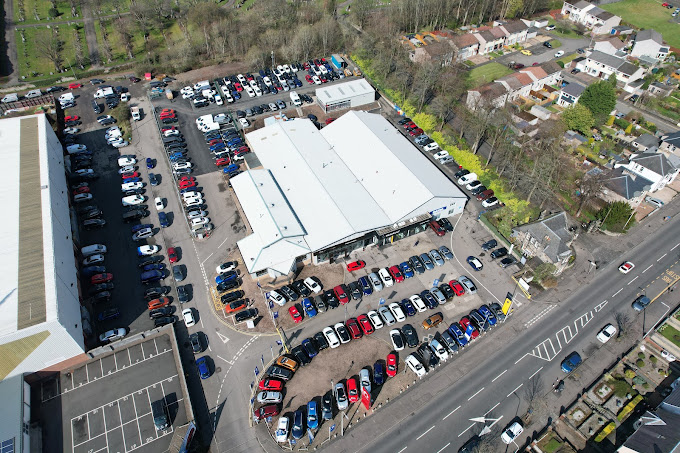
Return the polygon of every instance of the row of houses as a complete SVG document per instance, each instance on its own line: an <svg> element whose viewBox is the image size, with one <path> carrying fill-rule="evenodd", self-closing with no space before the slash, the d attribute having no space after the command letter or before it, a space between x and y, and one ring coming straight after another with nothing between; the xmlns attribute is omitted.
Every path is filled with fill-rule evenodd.
<svg viewBox="0 0 680 453"><path fill-rule="evenodd" d="M565 1L561 10L561 14L571 21L582 25L597 35L606 34L610 34L615 27L620 25L621 18L610 13L586 1L582 0L574 3Z"/></svg>

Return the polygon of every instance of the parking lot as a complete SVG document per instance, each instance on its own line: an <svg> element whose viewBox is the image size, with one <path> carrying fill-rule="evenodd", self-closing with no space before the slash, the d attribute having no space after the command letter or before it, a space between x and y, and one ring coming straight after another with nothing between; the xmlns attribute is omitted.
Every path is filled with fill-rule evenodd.
<svg viewBox="0 0 680 453"><path fill-rule="evenodd" d="M120 345L116 350L106 353L75 368L63 371L56 379L43 381L41 391L42 401L38 408L44 419L57 420L61 417L61 422L44 425L44 445L63 445L62 451L84 452L105 450L109 451L128 452L135 450L154 452L168 449L175 427L185 425L190 418L191 405L187 398L183 372L176 362L173 350L176 345L170 335L166 332L129 345ZM150 407L152 401L165 400L172 426L162 432L155 429Z"/></svg>

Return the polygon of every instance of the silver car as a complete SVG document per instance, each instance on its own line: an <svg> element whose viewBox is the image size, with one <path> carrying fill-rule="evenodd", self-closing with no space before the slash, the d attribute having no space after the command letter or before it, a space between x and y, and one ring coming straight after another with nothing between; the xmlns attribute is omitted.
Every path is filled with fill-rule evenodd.
<svg viewBox="0 0 680 453"><path fill-rule="evenodd" d="M338 410L346 410L348 407L348 400L344 384L338 383L335 387L335 393Z"/></svg>
<svg viewBox="0 0 680 453"><path fill-rule="evenodd" d="M280 403L282 400L282 396L281 392L267 391L263 391L257 394L257 401L260 403Z"/></svg>
<svg viewBox="0 0 680 453"><path fill-rule="evenodd" d="M360 386L366 389L366 391L370 393L371 391L371 382L370 373L368 369L363 367L360 371L359 376Z"/></svg>
<svg viewBox="0 0 680 453"><path fill-rule="evenodd" d="M375 291L380 291L383 289L383 285L381 280L376 273L370 273L368 277Z"/></svg>
<svg viewBox="0 0 680 453"><path fill-rule="evenodd" d="M434 268L434 264L432 260L428 254L424 253L420 255L419 256L420 260L422 261L427 270L431 270Z"/></svg>
<svg viewBox="0 0 680 453"><path fill-rule="evenodd" d="M471 294L475 294L477 291L477 289L473 282L467 277L465 276L460 276L458 280L465 288L468 293Z"/></svg>
<svg viewBox="0 0 680 453"><path fill-rule="evenodd" d="M436 288L432 288L431 290L430 288L430 293L436 298L439 304L443 304L447 301L443 293L442 293L440 289Z"/></svg>
<svg viewBox="0 0 680 453"><path fill-rule="evenodd" d="M443 266L445 261L436 249L432 249L429 253L430 256L434 262L437 266Z"/></svg>
<svg viewBox="0 0 680 453"><path fill-rule="evenodd" d="M387 307L383 306L378 309L379 313L385 322L387 326L389 326L396 323L396 320L391 312Z"/></svg>
<svg viewBox="0 0 680 453"><path fill-rule="evenodd" d="M439 252L446 260L450 260L453 259L453 255L449 248L445 246L441 246L440 248L439 246Z"/></svg>

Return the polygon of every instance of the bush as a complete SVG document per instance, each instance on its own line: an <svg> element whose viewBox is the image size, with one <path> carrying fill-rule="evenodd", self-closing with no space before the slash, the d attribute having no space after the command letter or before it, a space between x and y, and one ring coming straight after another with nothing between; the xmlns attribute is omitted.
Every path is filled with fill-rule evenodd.
<svg viewBox="0 0 680 453"><path fill-rule="evenodd" d="M658 360L657 357L653 356L650 356L649 359L652 364L656 364Z"/></svg>
<svg viewBox="0 0 680 453"><path fill-rule="evenodd" d="M610 422L605 426L595 438L594 441L596 442L600 442L606 438L616 427L615 423L614 422Z"/></svg>
<svg viewBox="0 0 680 453"><path fill-rule="evenodd" d="M614 390L614 394L620 398L625 398L628 393L633 393L633 389L631 385L626 381L622 379L615 379L607 381L607 385L608 385ZM626 370L626 377L628 377L628 372L633 370ZM631 378L634 377L634 372L633 375Z"/></svg>
<svg viewBox="0 0 680 453"><path fill-rule="evenodd" d="M615 116L611 115L608 119L606 123L607 126L612 126L614 124Z"/></svg>
<svg viewBox="0 0 680 453"><path fill-rule="evenodd" d="M668 371L663 369L658 369L658 373L662 376L668 376Z"/></svg>
<svg viewBox="0 0 680 453"><path fill-rule="evenodd" d="M641 368L645 366L645 364L644 360L640 359L639 358L636 362L636 366L639 368Z"/></svg>
<svg viewBox="0 0 680 453"><path fill-rule="evenodd" d="M626 129L630 124L630 123L622 118L616 118L613 123L614 124L620 128L622 129Z"/></svg>
<svg viewBox="0 0 680 453"><path fill-rule="evenodd" d="M640 395L638 395L630 401L617 415L617 419L622 422L634 409L642 400L644 398Z"/></svg>
<svg viewBox="0 0 680 453"><path fill-rule="evenodd" d="M49 17L54 18L55 18L59 17L60 13L59 12L56 8L50 8L48 12Z"/></svg>
<svg viewBox="0 0 680 453"><path fill-rule="evenodd" d="M632 132L633 125L631 124L629 124L626 128L624 132L628 135L630 135Z"/></svg>
<svg viewBox="0 0 680 453"><path fill-rule="evenodd" d="M650 132L655 133L658 131L657 127L654 123L646 122L645 124L645 128L650 131Z"/></svg>
<svg viewBox="0 0 680 453"><path fill-rule="evenodd" d="M626 369L624 373L626 378L633 379L631 378L635 377L635 372L631 369Z"/></svg>
<svg viewBox="0 0 680 453"><path fill-rule="evenodd" d="M557 63L563 70L565 66L565 63L563 61L559 60L558 59Z"/></svg>
<svg viewBox="0 0 680 453"><path fill-rule="evenodd" d="M646 357L644 353L643 352L639 352L638 354L638 358L643 359Z"/></svg>

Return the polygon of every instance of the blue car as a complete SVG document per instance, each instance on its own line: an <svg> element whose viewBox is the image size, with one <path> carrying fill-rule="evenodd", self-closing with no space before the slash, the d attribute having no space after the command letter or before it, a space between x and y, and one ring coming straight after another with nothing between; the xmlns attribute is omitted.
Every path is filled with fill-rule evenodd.
<svg viewBox="0 0 680 453"><path fill-rule="evenodd" d="M140 225L135 225L131 227L131 233L133 233L134 234L136 232L146 228L153 228L153 225L149 224L138 224Z"/></svg>
<svg viewBox="0 0 680 453"><path fill-rule="evenodd" d="M226 148L226 145L222 142L221 142L214 145L210 146L210 151L214 152L217 151L222 150Z"/></svg>
<svg viewBox="0 0 680 453"><path fill-rule="evenodd" d="M218 275L215 279L216 284L221 284L219 283L230 281L238 278L238 274L234 271L230 271L223 274Z"/></svg>
<svg viewBox="0 0 680 453"><path fill-rule="evenodd" d="M302 341L301 344L305 352L306 352L310 359L318 355L319 350L318 349L311 339L310 340L309 338Z"/></svg>
<svg viewBox="0 0 680 453"><path fill-rule="evenodd" d="M309 429L314 429L318 428L318 410L316 401L309 401L307 405L307 425Z"/></svg>
<svg viewBox="0 0 680 453"><path fill-rule="evenodd" d="M414 276L414 272L410 266L407 262L401 262L403 263L399 264L399 268L404 276L406 278L410 278Z"/></svg>
<svg viewBox="0 0 680 453"><path fill-rule="evenodd" d="M138 177L134 177L136 178L129 178L125 180L125 183L134 182L142 182L142 179Z"/></svg>
<svg viewBox="0 0 680 453"><path fill-rule="evenodd" d="M301 410L297 410L294 414L293 419L293 424L291 434L294 439L301 439L305 433L304 424L303 414Z"/></svg>
<svg viewBox="0 0 680 453"><path fill-rule="evenodd" d="M237 91L232 91L232 97L236 100L240 100L241 98L241 96L239 92Z"/></svg>
<svg viewBox="0 0 680 453"><path fill-rule="evenodd" d="M401 305L407 316L415 316L417 312L417 311L412 303L409 299L404 299L401 301Z"/></svg>
<svg viewBox="0 0 680 453"><path fill-rule="evenodd" d="M482 305L478 310L481 315L485 318L491 326L495 326L497 322L497 318L487 305Z"/></svg>
<svg viewBox="0 0 680 453"><path fill-rule="evenodd" d="M231 147L237 146L241 146L243 145L243 141L239 138L233 138L235 139L230 139L227 143L228 146Z"/></svg>
<svg viewBox="0 0 680 453"><path fill-rule="evenodd" d="M312 302L310 298L303 298L302 303L303 307L307 316L311 318L316 316L317 315L317 311Z"/></svg>
<svg viewBox="0 0 680 453"><path fill-rule="evenodd" d="M367 296L372 294L373 290L369 280L368 281L368 277L364 276L360 277L358 281L361 286L363 293L363 294Z"/></svg>
<svg viewBox="0 0 680 453"><path fill-rule="evenodd" d="M165 267L165 265L161 263L160 264L154 263L156 264L151 264L145 265L142 269L143 272L158 270L158 271L162 271Z"/></svg>
<svg viewBox="0 0 680 453"><path fill-rule="evenodd" d="M275 94L279 93L278 92L277 88L273 85L269 87L269 89L270 93Z"/></svg>
<svg viewBox="0 0 680 453"><path fill-rule="evenodd" d="M102 273L106 273L106 268L103 266L88 266L90 267L86 267L81 270L81 275L88 278L96 274Z"/></svg>
<svg viewBox="0 0 680 453"><path fill-rule="evenodd" d="M467 338L458 324L453 322L448 329L449 332L458 343L462 347L466 346L468 342Z"/></svg>
<svg viewBox="0 0 680 453"><path fill-rule="evenodd" d="M142 283L146 284L147 283L155 282L161 280L163 277L163 272L158 270L153 270L144 272L140 275L140 279Z"/></svg>
<svg viewBox="0 0 680 453"><path fill-rule="evenodd" d="M428 290L425 290L420 293L421 297L424 301L428 308L433 309L435 309L439 304L437 300Z"/></svg>
<svg viewBox="0 0 680 453"><path fill-rule="evenodd" d="M479 259L473 256L468 256L466 260L469 265L476 271L479 271L483 269L483 265Z"/></svg>
<svg viewBox="0 0 680 453"><path fill-rule="evenodd" d="M576 369L583 362L580 356L577 352L573 352L567 356L561 363L561 368L564 373L569 373Z"/></svg>
<svg viewBox="0 0 680 453"><path fill-rule="evenodd" d="M150 158L146 158L146 163L147 169L154 169L156 164L154 159Z"/></svg>
<svg viewBox="0 0 680 453"><path fill-rule="evenodd" d="M108 309L107 309L100 313L99 313L97 318L99 322L107 320L119 318L120 313L117 307L113 307Z"/></svg>
<svg viewBox="0 0 680 453"><path fill-rule="evenodd" d="M385 379L384 372L385 374L384 367L381 361L377 361L374 363L374 367L373 380L376 385L383 385Z"/></svg>
<svg viewBox="0 0 680 453"><path fill-rule="evenodd" d="M169 226L169 222L167 216L168 215L164 212L159 212L158 215L160 226L163 228L165 228Z"/></svg>
<svg viewBox="0 0 680 453"><path fill-rule="evenodd" d="M152 187L153 186L157 186L159 183L159 176L153 173L149 173L149 181Z"/></svg>
<svg viewBox="0 0 680 453"><path fill-rule="evenodd" d="M211 374L210 371L208 363L206 357L201 357L197 359L196 358L196 363L198 370L201 379L205 379L209 378Z"/></svg>

